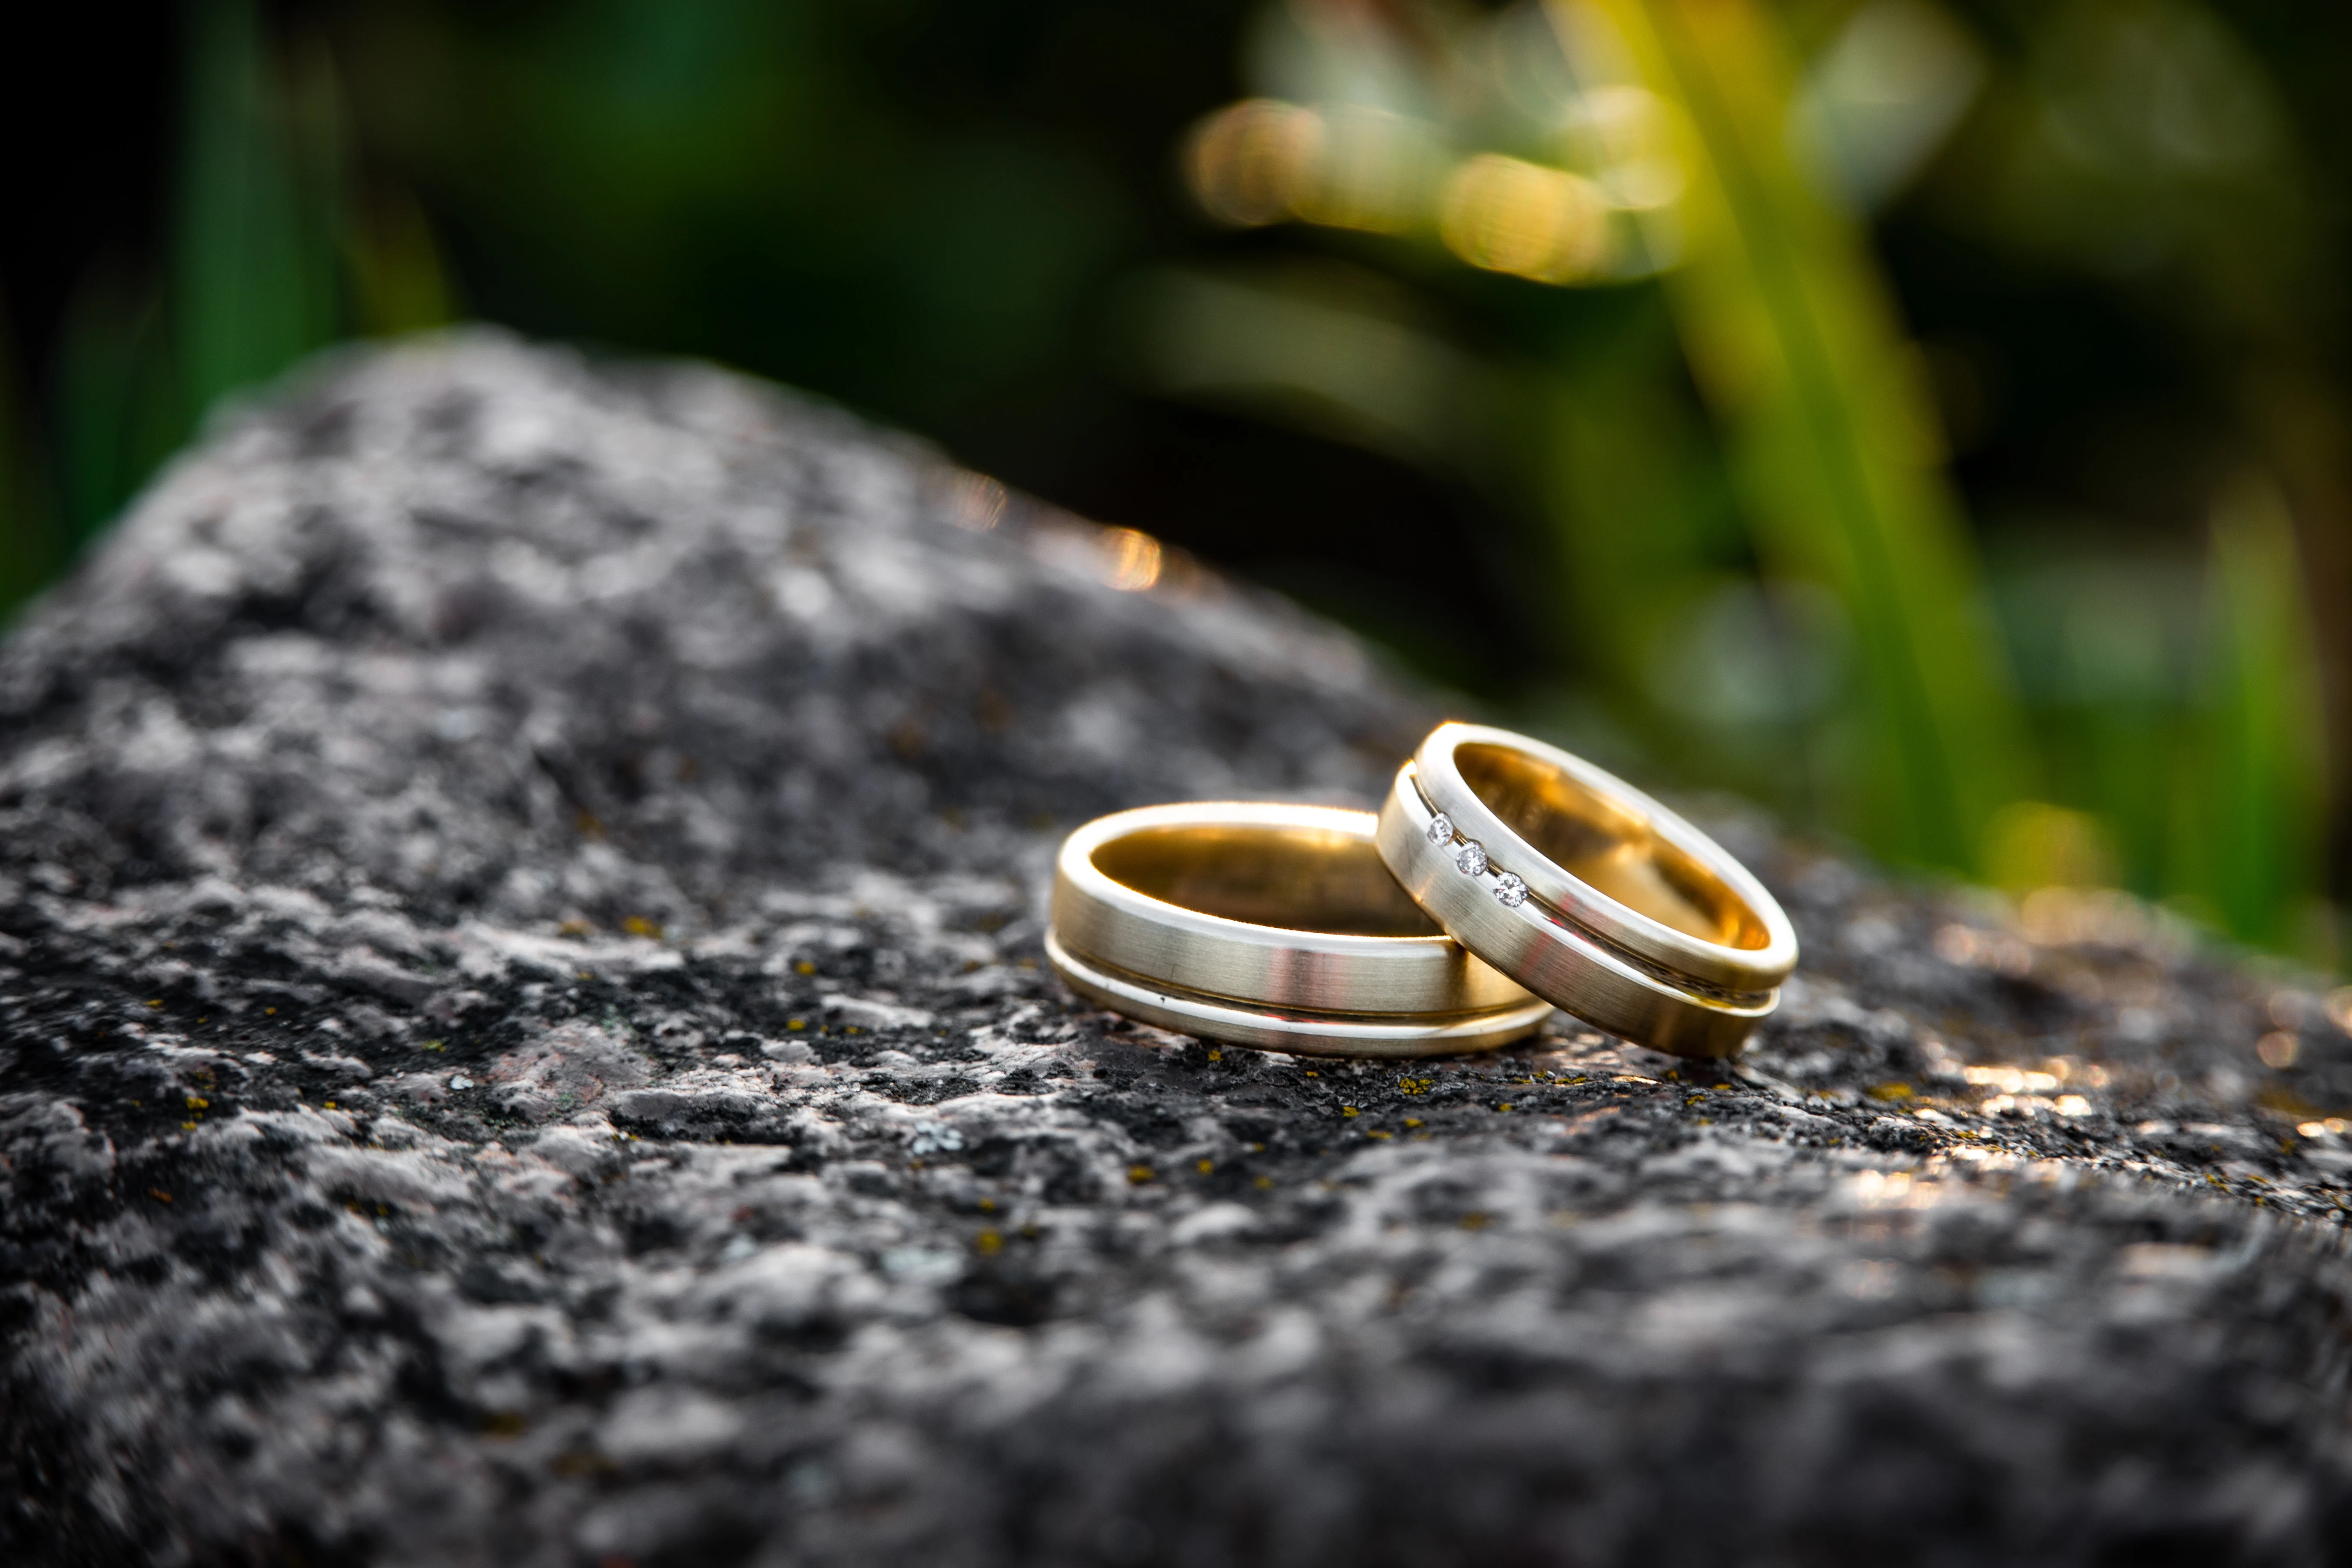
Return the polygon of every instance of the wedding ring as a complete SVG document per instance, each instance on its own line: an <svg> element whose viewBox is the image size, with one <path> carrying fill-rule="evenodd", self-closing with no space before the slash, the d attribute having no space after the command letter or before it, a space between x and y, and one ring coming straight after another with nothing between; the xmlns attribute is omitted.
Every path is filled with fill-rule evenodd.
<svg viewBox="0 0 2352 1568"><path fill-rule="evenodd" d="M1046 955L1066 984L1096 1005L1162 1028L1256 1047L1304 1053L1406 1058L1496 1047L1533 1032L1552 1009L1450 940L1395 884L1375 847L1375 814L1309 805L1214 803L1153 806L1105 816L1071 833L1058 854Z"/></svg>
<svg viewBox="0 0 2352 1568"><path fill-rule="evenodd" d="M1587 1023L1639 1044L1688 1057L1727 1057L1738 1052L1756 1022L1771 1012L1798 953L1794 930L1775 900L1738 861L1687 821L1608 773L1561 750L1504 730L1450 722L1431 732L1400 773L1379 816L1378 843L1382 860L1418 905L1466 948L1514 980Z"/></svg>

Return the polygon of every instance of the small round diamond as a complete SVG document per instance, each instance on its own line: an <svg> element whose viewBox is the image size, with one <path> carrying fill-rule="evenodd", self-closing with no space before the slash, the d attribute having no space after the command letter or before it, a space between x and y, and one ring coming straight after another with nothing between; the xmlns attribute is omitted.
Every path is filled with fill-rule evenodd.
<svg viewBox="0 0 2352 1568"><path fill-rule="evenodd" d="M1427 826L1426 836L1433 844L1442 845L1450 842L1455 833L1454 826L1449 816L1442 812L1435 815Z"/></svg>
<svg viewBox="0 0 2352 1568"><path fill-rule="evenodd" d="M1458 868L1463 874L1474 877L1481 876L1486 871L1488 862L1486 853L1477 841L1467 841L1455 851L1454 861Z"/></svg>
<svg viewBox="0 0 2352 1568"><path fill-rule="evenodd" d="M1507 908L1517 908L1525 902L1528 895L1527 887L1523 879L1515 874L1506 872L1500 875L1493 890L1494 896L1500 904Z"/></svg>

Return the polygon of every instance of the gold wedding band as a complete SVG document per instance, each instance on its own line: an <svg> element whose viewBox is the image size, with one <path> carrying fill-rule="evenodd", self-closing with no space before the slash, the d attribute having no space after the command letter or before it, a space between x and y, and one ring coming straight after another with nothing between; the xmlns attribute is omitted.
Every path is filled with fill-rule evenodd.
<svg viewBox="0 0 2352 1568"><path fill-rule="evenodd" d="M1416 903L1464 946L1530 991L1593 1026L1642 1045L1693 1058L1736 1055L1758 1020L1769 1014L1797 956L1795 931L1775 900L1739 862L1691 824L1612 775L1561 750L1507 731L1450 722L1432 732L1401 771L1379 816L1378 843L1382 860Z"/></svg>
<svg viewBox="0 0 2352 1568"><path fill-rule="evenodd" d="M1070 835L1058 854L1046 955L1066 984L1099 1005L1162 1028L1252 1047L1304 1053L1406 1058L1491 1048L1531 1033L1551 1007L1465 951L1408 899L1381 864L1374 814L1297 805L1210 803L1149 807L1102 817Z"/></svg>

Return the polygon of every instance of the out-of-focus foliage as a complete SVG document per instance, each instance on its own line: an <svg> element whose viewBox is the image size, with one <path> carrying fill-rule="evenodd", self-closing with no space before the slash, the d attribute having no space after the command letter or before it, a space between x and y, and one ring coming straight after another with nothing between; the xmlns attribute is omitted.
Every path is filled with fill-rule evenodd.
<svg viewBox="0 0 2352 1568"><path fill-rule="evenodd" d="M2035 888L2109 885L2170 900L2248 940L2326 959L2352 835L2339 760L2352 733L2352 463L2335 190L2352 183L2352 136L2323 62L2352 63L2352 27L2274 7L2249 19L2190 0L1230 0L1203 7L1028 0L596 0L566 8L338 0L260 13L248 0L187 0L168 245L93 267L0 433L6 511L0 595L20 596L105 521L214 402L340 337L433 327L469 307L529 331L743 363L933 435L974 466L1261 574L1497 707L1638 773L1738 790L1899 858Z"/></svg>
<svg viewBox="0 0 2352 1568"><path fill-rule="evenodd" d="M1855 743L1842 749L1827 779L1848 784L1830 810L1894 854L1926 862L1973 866L1993 813L2020 794L2026 778L2021 729L1985 605L1973 550L1938 465L1943 451L1937 417L1855 223L1820 191L1820 170L1804 167L1792 143L1842 146L1859 113L1835 111L1853 93L1850 42L1833 46L1822 89L1804 99L1766 13L1738 5L1618 4L1582 26L1613 20L1645 76L1688 126L1685 261L1672 273L1689 355L1726 426L1735 478L1769 576L1828 590L1853 629ZM1834 163L1858 184L1866 161L1857 153ZM1937 119L1954 93L1930 79ZM1867 177L1883 184L1893 174L1882 154ZM1847 36L1885 14L1860 13ZM1584 517L1570 526L1608 527L1611 520Z"/></svg>
<svg viewBox="0 0 2352 1568"><path fill-rule="evenodd" d="M1842 167L1883 187L1917 153L1921 132L1852 106L1871 86L1871 38L1905 26L1973 64L1932 12L1866 13L1803 99L1786 45L1766 13L1740 5L1560 3L1482 16L1432 13L1419 50L1351 10L1284 10L1259 44L1269 92L1211 117L1194 135L1187 165L1205 207L1236 225L1290 220L1434 239L1469 265L1551 285L1601 286L1662 273L1685 353L1653 333L1643 363L1591 363L1580 345L1514 367L1517 379L1550 379L1557 426L1525 431L1507 460L1558 478L1540 502L1578 594L1576 655L1648 683L1702 742L1738 720L1691 710L1708 684L1746 683L1716 705L1783 717L1759 752L1811 753L1775 791L1914 861L1971 866L1991 816L2023 786L2022 736L1959 510L1940 478L1935 416L1854 222L1821 191L1798 146L1843 147L1859 121L1874 137ZM1168 384L1198 393L1212 380L1202 361L1229 342L1293 362L1286 379L1271 363L1251 373L1255 385L1302 384L1339 360L1307 322L1330 301L1224 283L1228 321L1187 321L1190 365L1162 365ZM1690 533L1685 474L1720 462L1765 577L1738 563L1725 584L1707 561L1670 553ZM1433 412L1455 407L1426 353L1345 376L1369 426L1372 399L1401 405L1417 370ZM1699 456L1693 416L1674 405L1685 356L1721 425L1720 452ZM1958 68L1913 84L1934 133L1969 86ZM1712 593L1715 621L1704 629L1679 625L1693 595ZM1460 433L1424 432L1415 449L1461 450ZM1852 679L1831 676L1818 646L1832 637ZM1625 458L1681 431L1683 450ZM1207 283L1192 282L1190 314L1201 316ZM1294 325L1286 337L1275 301L1287 299Z"/></svg>
<svg viewBox="0 0 2352 1568"><path fill-rule="evenodd" d="M260 382L335 337L340 316L333 240L338 232L337 107L334 85L323 58L305 58L275 81L249 5L212 4L191 10L184 175L173 261L173 321L182 394L192 406L204 407L231 391Z"/></svg>
<svg viewBox="0 0 2352 1568"><path fill-rule="evenodd" d="M368 192L360 178L337 62L315 30L285 39L269 37L253 0L193 0L184 6L180 104L172 144L166 252L141 267L110 256L91 268L60 321L51 383L57 498L42 521L76 543L99 531L220 398L267 381L308 353L354 332L437 326L452 319L441 267L414 202L396 186Z"/></svg>
<svg viewBox="0 0 2352 1568"><path fill-rule="evenodd" d="M1443 384L1514 387L1501 397L1554 411L1508 443L1534 482L1517 500L1547 516L1573 606L1578 668L1605 674L1609 712L1681 771L1738 784L1906 858L1990 873L2018 887L2116 880L2179 900L2242 936L2323 956L2328 721L2310 603L2333 599L2345 460L2330 339L2333 276L2284 119L2254 58L2207 12L2168 0L2077 0L2007 28L2005 57L1958 16L1920 0L1782 10L1739 0L1552 0L1487 12L1422 9L1417 40L1359 6L1273 8L1250 97L1202 121L1190 161L1203 208L1237 226L1292 221L1422 239L1468 264L1554 287L1617 288L1658 274L1677 333L1594 332L1555 345L1528 331L1488 331L1488 363L1445 365ZM1969 242L2156 300L2213 366L2222 464L2192 477L2213 519L2206 588L2178 535L2132 549L2093 522L1971 529L1943 471L1950 449L1937 392L1962 423L1982 412L1965 357L1938 363L1909 340L1862 224L1934 165L1921 205ZM1225 388L1280 418L1278 348L1264 303L1185 334L1197 363L1224 336L1250 341L1251 373ZM1445 363L1428 347L1355 383L1357 404L1413 405L1392 382ZM1399 449L1473 459L1475 445L1424 433ZM1294 330L1297 363L1330 363ZM1408 277L1426 263L1392 255L1383 269ZM1433 376L1430 408L1460 409ZM1736 516L1739 542L1700 519Z"/></svg>

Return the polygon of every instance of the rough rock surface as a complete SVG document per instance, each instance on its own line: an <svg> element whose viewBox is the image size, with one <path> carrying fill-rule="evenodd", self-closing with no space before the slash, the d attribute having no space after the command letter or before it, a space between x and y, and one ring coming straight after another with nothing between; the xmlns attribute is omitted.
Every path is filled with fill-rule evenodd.
<svg viewBox="0 0 2352 1568"><path fill-rule="evenodd" d="M2020 915L1965 893L1905 888L1735 816L1721 826L1791 907L1807 954L1782 1013L1732 1070L1693 1069L1559 1023L1521 1051L1398 1068L1212 1049L1086 1010L1037 966L1045 868L1058 832L1103 808L1212 794L1369 799L1433 714L1331 631L774 392L700 369L606 370L475 337L326 367L179 465L79 577L28 616L0 655L0 1558L13 1563L1955 1563L2352 1562L2351 1281L2340 1229L2352 1049L2316 994L2204 954L2126 901L2046 898Z"/></svg>

